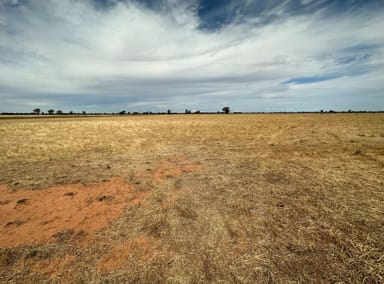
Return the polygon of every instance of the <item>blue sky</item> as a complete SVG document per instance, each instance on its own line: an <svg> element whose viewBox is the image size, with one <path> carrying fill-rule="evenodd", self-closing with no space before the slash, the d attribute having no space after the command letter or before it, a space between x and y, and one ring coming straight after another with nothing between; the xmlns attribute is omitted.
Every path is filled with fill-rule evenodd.
<svg viewBox="0 0 384 284"><path fill-rule="evenodd" d="M216 111L228 105L234 111L289 111L348 110L384 110L384 3L380 0L285 0L83 0L0 0L0 112L28 112L37 107L46 110L52 108L67 111L109 112L128 111L183 111L187 108L205 111Z"/></svg>

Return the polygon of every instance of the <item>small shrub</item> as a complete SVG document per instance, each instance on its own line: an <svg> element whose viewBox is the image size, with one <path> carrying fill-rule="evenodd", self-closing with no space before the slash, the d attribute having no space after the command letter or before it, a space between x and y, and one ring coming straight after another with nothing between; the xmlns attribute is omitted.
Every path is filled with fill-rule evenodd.
<svg viewBox="0 0 384 284"><path fill-rule="evenodd" d="M24 205L28 203L28 199L24 198L23 199L19 199L17 202L17 205Z"/></svg>
<svg viewBox="0 0 384 284"><path fill-rule="evenodd" d="M357 149L354 153L354 155L362 155L362 153L361 149Z"/></svg>
<svg viewBox="0 0 384 284"><path fill-rule="evenodd" d="M113 196L109 195L103 195L96 198L96 200L100 202L105 201L109 201L113 199Z"/></svg>
<svg viewBox="0 0 384 284"><path fill-rule="evenodd" d="M75 233L73 229L67 229L69 230L62 231L55 234L53 236L57 241L61 242L70 240L74 234Z"/></svg>
<svg viewBox="0 0 384 284"><path fill-rule="evenodd" d="M25 223L25 221L19 220L15 220L13 221L8 222L5 226L7 227L10 226L15 226L17 227Z"/></svg>

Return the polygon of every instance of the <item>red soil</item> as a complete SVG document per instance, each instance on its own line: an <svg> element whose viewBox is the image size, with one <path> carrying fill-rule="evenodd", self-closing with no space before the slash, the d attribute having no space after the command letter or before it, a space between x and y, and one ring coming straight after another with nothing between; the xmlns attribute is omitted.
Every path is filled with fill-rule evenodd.
<svg viewBox="0 0 384 284"><path fill-rule="evenodd" d="M42 190L24 190L12 191L5 185L0 185L0 247L14 247L29 244L43 244L51 242L81 240L82 242L92 240L95 233L106 227L119 217L123 209L128 205L139 206L145 204L150 191L135 191L133 187L121 178L115 178L109 181L97 184L88 185L78 184L59 185ZM183 175L187 173L199 170L201 166L197 164L186 163L184 158L175 157L162 162L151 171L135 175L139 180L152 181L152 185L160 184L171 178ZM136 248L140 247L144 252L152 247L149 239L144 237L133 240L129 240L120 248L116 248L119 253L111 253L101 266L102 270L107 271L113 268L119 267L132 252L136 253ZM169 196L159 205L164 209L168 207L178 199L177 193L169 192Z"/></svg>
<svg viewBox="0 0 384 284"><path fill-rule="evenodd" d="M35 272L45 275L49 277L51 281L56 281L60 283L69 283L73 282L69 279L71 278L67 268L76 261L76 257L67 255L63 257L57 257L48 259L40 260L34 260L30 264L31 269Z"/></svg>
<svg viewBox="0 0 384 284"><path fill-rule="evenodd" d="M158 241L148 237L142 236L128 240L112 249L100 262L97 267L99 271L108 272L115 271L123 267L123 266L130 257L134 257L136 261L148 261L152 259L156 256L160 254L159 246Z"/></svg>
<svg viewBox="0 0 384 284"><path fill-rule="evenodd" d="M200 165L195 163L189 164L176 164L172 161L171 160L167 160L167 161L162 162L155 170L153 174L153 179L152 179L154 184L158 184L164 182L167 178L179 176L183 175L187 173L197 171L199 170L201 166ZM181 157L180 159L176 159L176 162L180 162L182 161Z"/></svg>
<svg viewBox="0 0 384 284"><path fill-rule="evenodd" d="M143 202L148 192L134 192L132 186L125 183L123 179L115 178L110 181L98 184L90 185L75 184L55 186L44 190L21 190L14 192L9 191L6 185L0 185L0 228L0 247L13 247L26 244L38 244L55 241L69 233L69 237L90 236L97 231L106 227L120 216L122 209L129 204L137 205Z"/></svg>

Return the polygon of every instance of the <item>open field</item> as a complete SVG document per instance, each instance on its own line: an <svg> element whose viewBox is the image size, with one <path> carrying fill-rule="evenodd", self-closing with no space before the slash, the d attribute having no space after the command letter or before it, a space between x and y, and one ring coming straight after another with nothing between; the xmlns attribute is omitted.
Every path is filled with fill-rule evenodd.
<svg viewBox="0 0 384 284"><path fill-rule="evenodd" d="M272 115L191 115L141 116L0 120L0 282L20 282L133 283L378 283L384 283L384 114L278 114Z"/></svg>

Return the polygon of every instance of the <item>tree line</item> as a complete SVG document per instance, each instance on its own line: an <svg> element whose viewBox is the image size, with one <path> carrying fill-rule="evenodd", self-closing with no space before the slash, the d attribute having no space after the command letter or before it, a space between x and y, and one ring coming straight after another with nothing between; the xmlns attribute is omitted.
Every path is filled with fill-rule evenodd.
<svg viewBox="0 0 384 284"><path fill-rule="evenodd" d="M32 112L27 113L23 112L1 112L0 115L64 115L154 115L187 114L227 114L231 113L236 114L251 114L284 113L341 113L383 113L384 111L367 111L351 110L351 109L344 111L327 110L313 111L296 111L286 112L282 111L268 112L232 112L230 107L223 107L222 109L215 112L203 112L199 110L193 110L187 109L183 112L173 112L169 109L163 112L154 112L150 111L146 112L138 112L136 111L132 112L124 110L117 112L88 112L84 111L78 112L71 111L67 112L60 110L49 109L43 112L40 108L33 109Z"/></svg>
<svg viewBox="0 0 384 284"><path fill-rule="evenodd" d="M45 113L43 110L42 112L40 108L35 108L34 110L33 108L32 114L38 115L42 115L46 114L51 115L57 114L55 115L62 115L66 114L73 115L78 115L82 114L85 115L86 113L86 111L83 111L79 113L76 113L72 111L70 111L66 113L61 110L48 109Z"/></svg>
<svg viewBox="0 0 384 284"><path fill-rule="evenodd" d="M82 111L81 113L76 113L72 111L70 111L66 113L61 110L48 109L46 112L42 112L40 108L36 108L32 110L32 114L37 115L46 115L44 114L52 115L56 114L57 115L87 115L86 111ZM121 111L117 113L88 113L93 115L100 114L111 114L128 115L147 114L145 115L154 114L175 114L177 113L171 111L171 109L169 109L165 112L128 112L124 110ZM193 110L185 109L185 114L198 114L203 113L199 110ZM222 109L222 113L226 113L226 114L230 113L230 108L228 107L223 107ZM213 112L216 113L220 113L220 111L216 111L218 112ZM207 113L212 113L210 112L204 112Z"/></svg>

